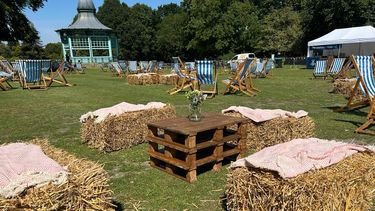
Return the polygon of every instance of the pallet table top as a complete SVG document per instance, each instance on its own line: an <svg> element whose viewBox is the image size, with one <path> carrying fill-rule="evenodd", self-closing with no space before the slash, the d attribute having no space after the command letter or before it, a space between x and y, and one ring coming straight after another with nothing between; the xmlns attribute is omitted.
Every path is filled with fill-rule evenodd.
<svg viewBox="0 0 375 211"><path fill-rule="evenodd" d="M227 126L231 124L235 124L247 121L247 119L243 118L227 116L220 114L203 114L201 121L197 122L191 121L186 117L181 117L169 119L161 120L153 122L148 123L148 126L156 127L157 128L166 130L181 134L193 136L200 132L203 132L214 128L218 128Z"/></svg>

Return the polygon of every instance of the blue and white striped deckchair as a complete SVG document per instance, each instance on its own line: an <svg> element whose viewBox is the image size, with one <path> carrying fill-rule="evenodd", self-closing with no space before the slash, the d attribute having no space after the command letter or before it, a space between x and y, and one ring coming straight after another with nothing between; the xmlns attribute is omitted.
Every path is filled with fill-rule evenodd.
<svg viewBox="0 0 375 211"><path fill-rule="evenodd" d="M19 60L20 68L20 80L22 81L21 85L23 86L23 89L30 89L37 88L46 89L47 87L42 68L42 61L40 60Z"/></svg>
<svg viewBox="0 0 375 211"><path fill-rule="evenodd" d="M186 69L190 74L190 72L195 70L195 62L186 62L185 61Z"/></svg>
<svg viewBox="0 0 375 211"><path fill-rule="evenodd" d="M206 94L210 94L210 98L214 97L217 93L218 88L217 87L217 74L216 67L213 61L204 60L200 60L195 62L196 70L196 74L198 81L198 88L202 93ZM203 90L203 86L212 86L214 87L210 90Z"/></svg>
<svg viewBox="0 0 375 211"><path fill-rule="evenodd" d="M267 61L265 60L264 59L261 63L260 61L256 63L256 67L253 74L256 76L254 77L262 77L260 76L264 74L264 71L265 65Z"/></svg>
<svg viewBox="0 0 375 211"><path fill-rule="evenodd" d="M137 62L138 61L129 61L128 64L129 65L128 68L129 74L136 74L138 73Z"/></svg>
<svg viewBox="0 0 375 211"><path fill-rule="evenodd" d="M360 106L365 106L370 104L370 109L367 117L367 121L362 125L355 130L356 132L361 133L365 133L375 135L375 131L371 130L367 130L375 121L375 84L373 64L375 63L374 57L370 56L354 56L354 54L351 58L352 62L357 73L357 81L347 104L347 108L352 109L357 108ZM363 95L366 100L359 102L354 102L354 97L358 89L362 90Z"/></svg>
<svg viewBox="0 0 375 211"><path fill-rule="evenodd" d="M232 93L233 94L239 91L249 96L256 96L256 92L260 91L253 86L250 74L250 70L255 66L256 66L256 59L252 60L248 59L243 62L239 64L238 63L236 74L230 79L225 80L221 81L226 85L226 90L225 88L224 94Z"/></svg>
<svg viewBox="0 0 375 211"><path fill-rule="evenodd" d="M274 61L271 59L269 59L266 64L264 70L264 75L262 76L267 77L271 76L270 75L270 71L271 71L274 64Z"/></svg>
<svg viewBox="0 0 375 211"><path fill-rule="evenodd" d="M159 61L158 64L158 70L161 71L163 70L164 66L164 61Z"/></svg>
<svg viewBox="0 0 375 211"><path fill-rule="evenodd" d="M173 62L172 66L175 73L177 74L178 78L176 82L175 87L169 90L168 93L171 95L175 94L187 88L191 88L194 91L197 81L195 76L188 73L187 70L181 68L185 68L186 67L184 62L178 57L172 57Z"/></svg>
<svg viewBox="0 0 375 211"><path fill-rule="evenodd" d="M112 75L114 76L123 77L125 71L123 70L118 62L113 62L111 63L112 67Z"/></svg>
<svg viewBox="0 0 375 211"><path fill-rule="evenodd" d="M119 60L118 62L122 70L126 72L128 67L127 66L127 62L124 60Z"/></svg>
<svg viewBox="0 0 375 211"><path fill-rule="evenodd" d="M327 76L326 70L327 66L327 60L318 60L320 61L316 61L316 63L315 68L313 74L314 78L322 77L324 80Z"/></svg>
<svg viewBox="0 0 375 211"><path fill-rule="evenodd" d="M72 84L70 84L67 80L64 74L67 70L71 70L71 68L75 68L68 63L63 60L62 60L58 67L59 68L55 71L53 70L50 71L49 75L45 74L44 77L45 80L48 81L47 86L50 87L53 83L54 82L69 87L74 85ZM50 65L51 70L53 67L52 63ZM67 67L68 65L68 68L64 68Z"/></svg>
<svg viewBox="0 0 375 211"><path fill-rule="evenodd" d="M147 71L146 72L152 73L156 73L158 72L157 63L156 61L150 61L147 67Z"/></svg>
<svg viewBox="0 0 375 211"><path fill-rule="evenodd" d="M10 85L9 80L12 80L13 76L14 73L4 64L0 61L0 88L5 91L10 89L11 87L12 89L11 83ZM4 85L4 81L6 84L8 85Z"/></svg>
<svg viewBox="0 0 375 211"><path fill-rule="evenodd" d="M42 70L44 74L47 74L50 70L51 72L51 67L52 63L51 60L41 60L42 66Z"/></svg>
<svg viewBox="0 0 375 211"><path fill-rule="evenodd" d="M142 73L146 73L147 71L148 66L149 62L147 61L140 61L139 64L141 74Z"/></svg>
<svg viewBox="0 0 375 211"><path fill-rule="evenodd" d="M230 62L229 66L230 64L230 70L231 72L235 72L237 69L237 63L235 62Z"/></svg>
<svg viewBox="0 0 375 211"><path fill-rule="evenodd" d="M328 71L328 74L333 77L339 73L342 69L345 61L345 58L334 58L330 68Z"/></svg>

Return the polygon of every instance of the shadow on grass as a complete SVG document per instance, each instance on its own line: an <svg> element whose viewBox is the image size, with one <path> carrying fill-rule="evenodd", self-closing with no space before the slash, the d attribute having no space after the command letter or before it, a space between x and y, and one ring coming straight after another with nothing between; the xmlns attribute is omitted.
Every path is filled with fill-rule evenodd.
<svg viewBox="0 0 375 211"><path fill-rule="evenodd" d="M361 116L366 116L369 114L366 112L364 112L360 110L358 110L367 106L364 106L354 110L345 110L345 108L344 107L336 106L331 106L329 107L321 107L324 108L329 109L333 111L334 112L339 113L343 113L352 115Z"/></svg>
<svg viewBox="0 0 375 211"><path fill-rule="evenodd" d="M111 202L116 206L115 211L120 211L124 210L124 209L123 205L119 202L115 201Z"/></svg>
<svg viewBox="0 0 375 211"><path fill-rule="evenodd" d="M357 127L361 126L363 123L355 121L348 120L338 119L333 119L336 121L341 122L350 123Z"/></svg>

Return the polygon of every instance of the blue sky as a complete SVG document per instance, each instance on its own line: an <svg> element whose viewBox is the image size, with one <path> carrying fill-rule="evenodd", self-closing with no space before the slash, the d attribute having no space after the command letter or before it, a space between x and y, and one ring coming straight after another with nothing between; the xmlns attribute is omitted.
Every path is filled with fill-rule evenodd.
<svg viewBox="0 0 375 211"><path fill-rule="evenodd" d="M66 27L72 22L73 18L77 12L77 8L78 0L48 0L43 8L39 9L37 12L33 12L27 9L25 12L30 21L31 21L39 32L43 46L51 42L59 42L60 40L58 35L54 30ZM131 6L137 3L142 3L150 6L153 8L157 8L159 5L171 3L179 3L181 0L120 0L123 2L130 6ZM104 0L93 0L94 3L97 9L103 4Z"/></svg>

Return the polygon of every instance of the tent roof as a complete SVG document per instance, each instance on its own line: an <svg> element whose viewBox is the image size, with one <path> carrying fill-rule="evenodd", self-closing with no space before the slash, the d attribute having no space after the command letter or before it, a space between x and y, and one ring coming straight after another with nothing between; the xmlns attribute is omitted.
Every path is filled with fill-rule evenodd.
<svg viewBox="0 0 375 211"><path fill-rule="evenodd" d="M317 39L308 42L308 46L315 46L330 45L343 44L358 43L375 42L375 28L371 26L363 26L361 27L354 27L350 28L336 29L329 33Z"/></svg>

